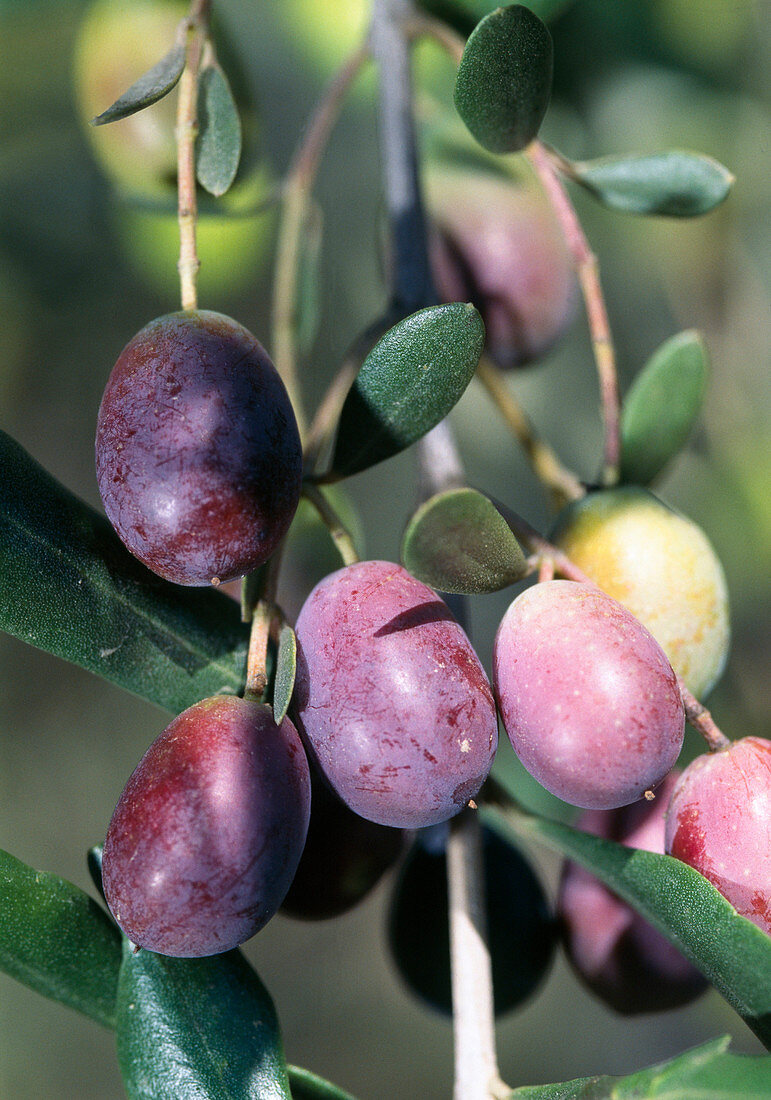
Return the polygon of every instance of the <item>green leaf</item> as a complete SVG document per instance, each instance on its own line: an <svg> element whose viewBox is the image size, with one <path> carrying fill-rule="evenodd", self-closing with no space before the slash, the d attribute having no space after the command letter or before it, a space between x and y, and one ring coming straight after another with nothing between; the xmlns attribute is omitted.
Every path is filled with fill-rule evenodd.
<svg viewBox="0 0 771 1100"><path fill-rule="evenodd" d="M12 439L0 431L0 562L0 628L39 648L73 662L176 713L209 695L240 692L243 688L249 628L241 623L237 603L220 592L176 586L153 575L126 550L107 521L58 483Z"/></svg>
<svg viewBox="0 0 771 1100"><path fill-rule="evenodd" d="M344 477L363 470L399 452L418 440L445 417L459 400L474 374L484 344L484 325L476 309L470 304L453 303L424 309L408 317L389 330L366 357L342 408L332 463L331 476Z"/></svg>
<svg viewBox="0 0 771 1100"><path fill-rule="evenodd" d="M402 541L401 557L406 569L416 577L438 590L450 593L471 594L494 592L514 583L528 573L525 555L504 518L489 498L472 488L459 488L439 493L423 504L409 521Z"/></svg>
<svg viewBox="0 0 771 1100"><path fill-rule="evenodd" d="M633 849L586 834L563 824L518 811L489 808L482 810L484 821L516 845L518 836L535 837L588 869L675 944L713 984L768 1048L771 1039L771 938L736 911L703 876L684 863L669 856Z"/></svg>
<svg viewBox="0 0 771 1100"><path fill-rule="evenodd" d="M667 340L655 353L637 376L624 400L621 419L621 476L623 481L647 486L684 446L699 414L706 391L708 372L707 352L700 334L695 331L685 331Z"/></svg>
<svg viewBox="0 0 771 1100"><path fill-rule="evenodd" d="M309 1071L295 1066L289 1066L288 1069L292 1092L292 1100L356 1100L352 1095Z"/></svg>
<svg viewBox="0 0 771 1100"><path fill-rule="evenodd" d="M107 1027L114 1026L116 985L121 952L118 929L102 908L84 892L68 882L53 875L35 870L4 851L0 852L0 969L41 994L76 1009Z"/></svg>
<svg viewBox="0 0 771 1100"><path fill-rule="evenodd" d="M257 975L239 951L197 959L170 958L142 949L135 954L131 943L125 941L118 985L116 1032L119 1064L129 1100L178 1100L192 1096L210 1100L292 1100L278 1024L272 1000Z"/></svg>
<svg viewBox="0 0 771 1100"><path fill-rule="evenodd" d="M197 179L204 188L215 196L221 196L229 189L235 178L238 169L242 145L242 134L239 114L227 80L219 66L209 66L202 70L199 78L197 111L198 119L198 133L195 150Z"/></svg>
<svg viewBox="0 0 771 1100"><path fill-rule="evenodd" d="M151 69L140 78L104 112L92 120L92 125L101 125L119 120L135 113L151 105L166 96L177 84L185 67L186 57L186 48L184 40L175 43L165 56Z"/></svg>
<svg viewBox="0 0 771 1100"><path fill-rule="evenodd" d="M285 624L280 633L276 663L273 702L274 721L278 725L282 722L288 710L295 682L297 645L295 633L291 626Z"/></svg>
<svg viewBox="0 0 771 1100"><path fill-rule="evenodd" d="M519 1088L510 1093L511 1100L642 1100L746 1100L766 1100L771 1093L771 1059L767 1056L751 1056L732 1054L727 1050L731 1037L725 1036L714 1040L665 1062L622 1078L607 1076L586 1078L560 1084Z"/></svg>
<svg viewBox="0 0 771 1100"><path fill-rule="evenodd" d="M610 157L571 164L570 175L606 207L627 212L675 217L693 217L710 211L726 198L734 181L733 175L717 161L704 155L681 151L669 151L661 153Z"/></svg>
<svg viewBox="0 0 771 1100"><path fill-rule="evenodd" d="M482 20L468 39L456 78L455 105L464 122L481 145L495 153L510 153L520 151L536 137L549 103L552 82L553 52L551 35L543 22L527 8L520 4L497 10Z"/></svg>

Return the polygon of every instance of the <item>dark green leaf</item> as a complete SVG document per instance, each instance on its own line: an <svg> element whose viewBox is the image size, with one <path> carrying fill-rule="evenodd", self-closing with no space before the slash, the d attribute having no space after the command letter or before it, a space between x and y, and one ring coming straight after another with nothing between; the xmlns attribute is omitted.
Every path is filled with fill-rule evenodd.
<svg viewBox="0 0 771 1100"><path fill-rule="evenodd" d="M288 1066L292 1093L292 1100L356 1100L352 1095L305 1069L293 1066Z"/></svg>
<svg viewBox="0 0 771 1100"><path fill-rule="evenodd" d="M520 4L497 10L480 22L469 38L458 70L455 89L455 105L471 133L487 149L496 153L508 153L520 151L536 137L549 103L552 82L553 54L551 35L543 22L527 8Z"/></svg>
<svg viewBox="0 0 771 1100"><path fill-rule="evenodd" d="M166 96L177 84L185 67L186 49L184 41L178 41L158 63L138 80L104 112L92 120L94 125L106 124L129 116L151 105Z"/></svg>
<svg viewBox="0 0 771 1100"><path fill-rule="evenodd" d="M484 325L476 309L470 304L452 303L423 309L401 321L386 333L367 356L345 401L341 414L332 464L332 476L342 477L358 472L394 455L419 439L444 418L459 400L474 374L484 344Z"/></svg>
<svg viewBox="0 0 771 1100"><path fill-rule="evenodd" d="M295 683L297 647L295 633L291 626L285 624L280 633L276 663L273 702L274 719L277 725L281 723L287 713Z"/></svg>
<svg viewBox="0 0 771 1100"><path fill-rule="evenodd" d="M771 1041L771 938L737 912L704 877L690 867L672 857L634 849L586 834L563 824L520 812L489 808L482 811L484 818L497 832L516 843L519 836L536 837L569 858L581 864L637 910L695 964L740 1015L767 1047Z"/></svg>
<svg viewBox="0 0 771 1100"><path fill-rule="evenodd" d="M667 340L656 352L637 376L624 400L621 421L621 476L623 481L647 486L684 446L699 414L707 386L708 365L706 349L699 332L686 331Z"/></svg>
<svg viewBox="0 0 771 1100"><path fill-rule="evenodd" d="M116 1028L119 1064L129 1100L179 1100L190 1097L215 1100L291 1100L280 1034L273 1004L261 981L239 951L197 959L170 958L142 949L137 954L126 940L118 985Z"/></svg>
<svg viewBox="0 0 771 1100"><path fill-rule="evenodd" d="M139 563L124 547L106 520L60 485L11 438L0 431L0 562L0 628L42 649L73 662L176 713L209 695L243 690L249 629L240 621L238 605L223 594L205 589L186 588L161 580Z"/></svg>
<svg viewBox="0 0 771 1100"><path fill-rule="evenodd" d="M762 1100L766 1100L771 1094L771 1059L767 1056L751 1056L732 1054L727 1050L731 1037L724 1036L663 1063L622 1078L607 1076L587 1078L561 1084L519 1088L511 1092L511 1100L643 1100Z"/></svg>
<svg viewBox="0 0 771 1100"><path fill-rule="evenodd" d="M570 174L597 199L610 208L627 212L675 217L691 217L707 213L725 199L734 181L733 175L718 162L704 155L678 151L671 151L656 154L610 157L572 164Z"/></svg>
<svg viewBox="0 0 771 1100"><path fill-rule="evenodd" d="M119 930L101 907L80 889L56 876L35 870L0 849L0 969L41 994L74 1008L106 1026L114 1026L116 985L121 953Z"/></svg>
<svg viewBox="0 0 771 1100"><path fill-rule="evenodd" d="M196 176L201 185L214 196L221 196L229 189L237 173L241 153L242 137L240 118L226 77L218 66L209 66L201 72L199 79L197 112L198 116L198 135L196 143Z"/></svg>
<svg viewBox="0 0 771 1100"><path fill-rule="evenodd" d="M528 572L525 555L504 518L489 498L472 488L460 488L437 494L421 506L407 525L402 544L401 557L406 569L419 579L437 589L448 593L473 594L497 591L521 579Z"/></svg>

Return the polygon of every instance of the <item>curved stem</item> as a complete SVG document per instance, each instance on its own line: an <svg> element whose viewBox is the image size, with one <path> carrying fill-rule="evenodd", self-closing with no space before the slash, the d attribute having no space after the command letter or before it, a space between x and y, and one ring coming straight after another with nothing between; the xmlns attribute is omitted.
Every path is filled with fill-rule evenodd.
<svg viewBox="0 0 771 1100"><path fill-rule="evenodd" d="M297 379L297 357L295 345L298 267L301 251L302 230L309 211L312 188L321 159L349 88L369 57L368 47L362 46L354 52L338 71L315 110L291 163L282 193L283 201L277 249L272 310L273 359L291 398L302 436L305 432L306 422Z"/></svg>
<svg viewBox="0 0 771 1100"><path fill-rule="evenodd" d="M345 565L350 565L360 560L352 538L336 511L321 491L313 483L303 482L302 494L315 508L328 530L330 535L338 550Z"/></svg>
<svg viewBox="0 0 771 1100"><path fill-rule="evenodd" d="M616 485L619 475L620 445L620 400L614 350L605 303L599 276L599 268L596 256L592 252L572 204L559 178L554 158L540 142L535 141L524 151L539 177L562 227L569 248L575 263L585 303L593 350L598 374L604 430L604 452L602 484L608 486Z"/></svg>
<svg viewBox="0 0 771 1100"><path fill-rule="evenodd" d="M197 310L197 276L200 265L196 241L197 213L195 160L195 144L197 133L197 103L198 79L202 52L208 29L210 0L192 0L189 16L181 28L187 39L185 68L180 79L175 134L177 146L178 216L180 239L180 251L178 264L182 310Z"/></svg>
<svg viewBox="0 0 771 1100"><path fill-rule="evenodd" d="M733 743L722 732L715 722L709 710L693 696L679 675L678 682L687 720L691 726L697 730L705 740L710 752L717 752L728 748Z"/></svg>
<svg viewBox="0 0 771 1100"><path fill-rule="evenodd" d="M554 451L538 434L524 411L512 394L506 382L504 374L484 353L477 367L476 375L493 401L522 448L536 476L552 493L555 505L558 509L570 502L585 496L586 490L577 475L563 465Z"/></svg>

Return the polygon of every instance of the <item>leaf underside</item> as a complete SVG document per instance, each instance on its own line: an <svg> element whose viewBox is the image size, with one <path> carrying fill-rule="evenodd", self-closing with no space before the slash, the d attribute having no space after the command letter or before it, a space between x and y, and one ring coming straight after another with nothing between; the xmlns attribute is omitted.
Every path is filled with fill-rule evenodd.
<svg viewBox="0 0 771 1100"><path fill-rule="evenodd" d="M242 148L242 135L241 124L237 108L227 80L219 67L209 66L201 72L199 79L197 115L198 119L198 133L195 152L196 174L199 183L214 196L219 197L229 189L237 174Z"/></svg>
<svg viewBox="0 0 771 1100"><path fill-rule="evenodd" d="M573 164L573 177L597 199L609 208L632 213L676 217L691 217L705 214L721 203L727 197L733 182L733 175L717 161L701 154L681 151L668 151L654 154L610 157Z"/></svg>

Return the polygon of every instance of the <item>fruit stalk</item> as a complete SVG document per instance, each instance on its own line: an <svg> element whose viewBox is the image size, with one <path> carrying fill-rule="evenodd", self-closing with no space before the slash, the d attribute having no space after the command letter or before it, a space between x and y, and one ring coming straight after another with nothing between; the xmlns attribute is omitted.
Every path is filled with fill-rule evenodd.
<svg viewBox="0 0 771 1100"><path fill-rule="evenodd" d="M210 0L193 0L187 22L187 41L186 64L180 80L176 127L178 194L178 215L180 238L180 254L178 263L182 310L197 310L197 288L196 281L200 263L197 253L196 236L197 212L195 158L195 144L197 133L197 101L198 77L204 40L207 32Z"/></svg>
<svg viewBox="0 0 771 1100"><path fill-rule="evenodd" d="M597 259L590 247L571 202L559 178L549 151L536 140L527 148L526 153L540 179L563 228L568 245L575 262L585 303L599 382L604 431L604 451L602 483L605 487L618 483L620 454L620 399L614 349L600 278Z"/></svg>

